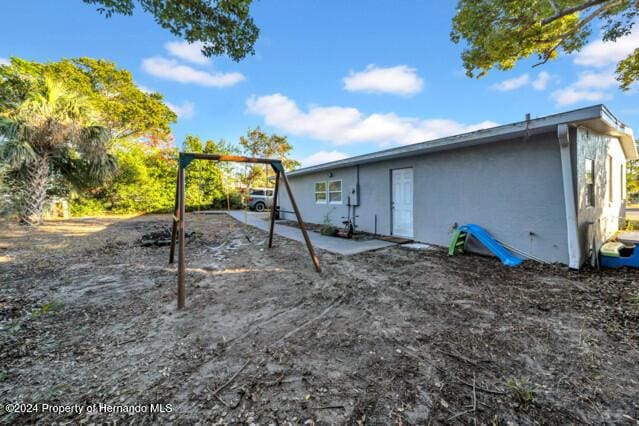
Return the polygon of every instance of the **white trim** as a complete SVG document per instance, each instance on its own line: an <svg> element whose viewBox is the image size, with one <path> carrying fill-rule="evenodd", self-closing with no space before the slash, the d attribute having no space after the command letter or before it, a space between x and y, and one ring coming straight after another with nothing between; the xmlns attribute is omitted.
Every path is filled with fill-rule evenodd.
<svg viewBox="0 0 639 426"><path fill-rule="evenodd" d="M318 181L314 182L314 194L315 204L327 204L328 200L328 185L327 181ZM325 186L324 194L325 198L323 201L317 199L317 194L321 194L323 192L321 191L317 191L316 186L317 184L321 184L322 182Z"/></svg>
<svg viewBox="0 0 639 426"><path fill-rule="evenodd" d="M529 137L536 134L556 131L558 125L563 124L584 125L600 133L616 137L620 139L627 160L639 158L633 135L632 129L621 122L603 105L593 106L566 112L477 131L403 146L307 167L286 174L290 177L350 166L359 165L393 159L410 157L439 151L455 149L523 137Z"/></svg>
<svg viewBox="0 0 639 426"><path fill-rule="evenodd" d="M573 269L579 269L581 257L578 233L578 229L574 188L573 183L573 178L571 152L569 132L568 125L564 124L557 125L557 135L560 148L565 207L568 244L569 267Z"/></svg>
<svg viewBox="0 0 639 426"><path fill-rule="evenodd" d="M414 176L414 167L410 166L411 167L404 167L392 169L390 171L390 177L391 183L390 187L391 191L391 235L407 238L414 238L415 226L414 222L415 210L414 197L415 193ZM410 232L404 234L402 233L398 233L396 229L397 224L396 219L395 196L396 195L395 186L395 173L401 171L403 172L410 171L410 176L411 190L410 195L411 199L410 220Z"/></svg>
<svg viewBox="0 0 639 426"><path fill-rule="evenodd" d="M343 204L343 184L342 179L334 179L336 180L331 180L327 182L327 199L329 203L335 205L339 205ZM340 188L339 192L340 194L340 201L332 201L330 200L330 196L331 192L336 193L339 191L331 191L330 188L330 184L335 182L340 182Z"/></svg>

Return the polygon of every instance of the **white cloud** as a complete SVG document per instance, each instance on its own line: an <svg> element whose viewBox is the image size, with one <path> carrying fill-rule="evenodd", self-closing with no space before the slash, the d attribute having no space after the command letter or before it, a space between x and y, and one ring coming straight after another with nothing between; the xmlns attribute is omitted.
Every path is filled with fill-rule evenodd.
<svg viewBox="0 0 639 426"><path fill-rule="evenodd" d="M8 65L10 64L10 60L6 58L0 57L0 65Z"/></svg>
<svg viewBox="0 0 639 426"><path fill-rule="evenodd" d="M611 96L603 91L595 90L580 89L570 86L566 88L554 91L551 96L559 106L569 105L583 101L597 102L612 98Z"/></svg>
<svg viewBox="0 0 639 426"><path fill-rule="evenodd" d="M157 77L186 84L190 83L210 87L225 87L232 86L244 80L245 76L237 72L227 73L209 72L198 70L186 65L181 64L174 60L156 56L156 57L147 58L142 61L142 69L148 73Z"/></svg>
<svg viewBox="0 0 639 426"><path fill-rule="evenodd" d="M307 167L328 162L336 161L344 159L349 157L351 155L335 150L331 151L327 151L321 150L301 160L302 166Z"/></svg>
<svg viewBox="0 0 639 426"><path fill-rule="evenodd" d="M188 101L184 102L180 105L174 104L170 102L165 101L166 106L174 112L176 113L179 118L185 119L189 119L194 117L195 113L195 107L193 103Z"/></svg>
<svg viewBox="0 0 639 426"><path fill-rule="evenodd" d="M572 87L583 89L604 89L618 84L615 78L614 70L606 70L608 71L596 72L588 71L581 73L578 80L572 84Z"/></svg>
<svg viewBox="0 0 639 426"><path fill-rule="evenodd" d="M599 72L587 71L579 74L579 78L568 87L553 92L551 96L555 101L557 105L562 106L568 105L584 101L593 102L602 102L600 101L611 99L612 95L606 92L605 90L617 84L613 69Z"/></svg>
<svg viewBox="0 0 639 426"><path fill-rule="evenodd" d="M501 91L509 91L517 89L523 87L529 83L529 74L524 74L520 76L508 79L492 85L492 88Z"/></svg>
<svg viewBox="0 0 639 426"><path fill-rule="evenodd" d="M612 98L611 94L605 90L617 85L613 68L616 63L625 58L635 50L639 44L639 30L634 29L631 34L613 41L595 40L589 43L579 52L574 57L574 63L581 66L605 69L601 71L590 70L580 73L578 79L566 88L553 92L552 96L556 103L561 106L576 103L583 101L598 102Z"/></svg>
<svg viewBox="0 0 639 426"><path fill-rule="evenodd" d="M173 41L165 44L164 46L170 54L186 61L201 65L209 63L210 59L206 57L201 53L203 45L202 42L189 43L184 41Z"/></svg>
<svg viewBox="0 0 639 426"><path fill-rule="evenodd" d="M532 80L532 85L535 90L545 90L552 77L551 76L548 72L544 71L543 71L538 74L537 78L533 81Z"/></svg>
<svg viewBox="0 0 639 426"><path fill-rule="evenodd" d="M383 68L372 65L368 65L364 71L356 72L351 72L350 75L343 79L345 90L353 92L382 93L387 93L405 96L413 95L422 91L424 82L417 73L416 69L404 65L400 65L393 67Z"/></svg>
<svg viewBox="0 0 639 426"><path fill-rule="evenodd" d="M247 111L264 117L265 123L289 133L330 142L337 146L363 142L373 142L379 145L398 144L410 144L494 126L497 124L489 121L469 125L446 119L422 119L399 116L393 113L377 113L366 115L355 108L350 107L330 106L326 107L312 106L305 112L299 109L295 102L282 94L274 94L260 97L253 96L247 100Z"/></svg>
<svg viewBox="0 0 639 426"><path fill-rule="evenodd" d="M577 65L596 67L604 67L618 62L626 57L636 49L639 44L639 30L635 30L627 36L619 38L615 41L611 41L605 42L601 40L595 40L586 45L581 51L576 54L574 61Z"/></svg>

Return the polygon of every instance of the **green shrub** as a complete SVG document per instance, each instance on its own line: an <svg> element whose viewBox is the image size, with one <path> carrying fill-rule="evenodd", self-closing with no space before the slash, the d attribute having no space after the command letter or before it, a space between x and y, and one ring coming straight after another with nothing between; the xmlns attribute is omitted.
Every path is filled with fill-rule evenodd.
<svg viewBox="0 0 639 426"><path fill-rule="evenodd" d="M70 212L72 216L80 217L85 216L94 216L103 214L107 209L103 201L96 199L79 197L75 199L70 201Z"/></svg>
<svg viewBox="0 0 639 426"><path fill-rule="evenodd" d="M320 228L320 232L322 235L326 235L330 236L335 235L336 231L336 229L332 224L331 218L330 216L332 212L333 211L328 211L324 216L322 227Z"/></svg>

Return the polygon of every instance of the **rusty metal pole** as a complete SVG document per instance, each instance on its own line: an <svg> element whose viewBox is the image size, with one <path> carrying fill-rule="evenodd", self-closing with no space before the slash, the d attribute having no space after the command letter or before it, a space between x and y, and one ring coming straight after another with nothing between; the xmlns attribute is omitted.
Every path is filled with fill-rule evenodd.
<svg viewBox="0 0 639 426"><path fill-rule="evenodd" d="M186 295L185 294L185 172L184 167L180 163L178 174L179 209L178 234L179 247L178 256L178 297L177 306L179 310L184 308Z"/></svg>
<svg viewBox="0 0 639 426"><path fill-rule="evenodd" d="M314 250L307 232L299 210L293 195L287 178L285 172L281 171L281 176L286 188L293 208L295 213L307 247L313 263L317 272L322 272L319 264L319 260L315 254Z"/></svg>
<svg viewBox="0 0 639 426"><path fill-rule="evenodd" d="M178 164L178 174L176 180L175 202L174 205L172 225L171 241L169 261L169 264L172 264L174 261L175 245L176 243L179 208L179 170L180 166Z"/></svg>
<svg viewBox="0 0 639 426"><path fill-rule="evenodd" d="M273 202L271 208L269 236L268 248L272 248L272 244L274 231L274 227L275 217L277 206L277 201L279 186L280 176L280 172L276 170L275 187L273 197Z"/></svg>

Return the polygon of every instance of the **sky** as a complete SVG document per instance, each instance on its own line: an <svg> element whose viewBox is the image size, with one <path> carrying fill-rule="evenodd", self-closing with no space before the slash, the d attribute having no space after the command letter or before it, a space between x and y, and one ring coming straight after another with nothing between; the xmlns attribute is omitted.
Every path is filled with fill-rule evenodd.
<svg viewBox="0 0 639 426"><path fill-rule="evenodd" d="M636 87L628 93L618 90L613 72L617 61L639 46L639 30L616 43L598 42L596 29L590 42L581 52L535 68L535 59L521 61L512 71L493 71L481 79L466 78L461 59L462 47L449 40L455 1L348 0L300 0L255 1L251 13L260 31L254 54L238 63L224 57L203 58L197 45L190 45L172 36L139 8L133 16L115 16L108 19L96 12L96 7L77 0L25 0L5 3L0 31L0 63L14 56L42 62L84 56L109 60L130 71L141 89L163 93L167 104L180 116L172 128L178 147L189 133L207 139L235 142L250 128L258 126L267 131L287 136L294 148L293 156L305 166L479 129L523 120L527 112L536 117L601 103L606 104L619 119L639 131L639 98Z"/></svg>

